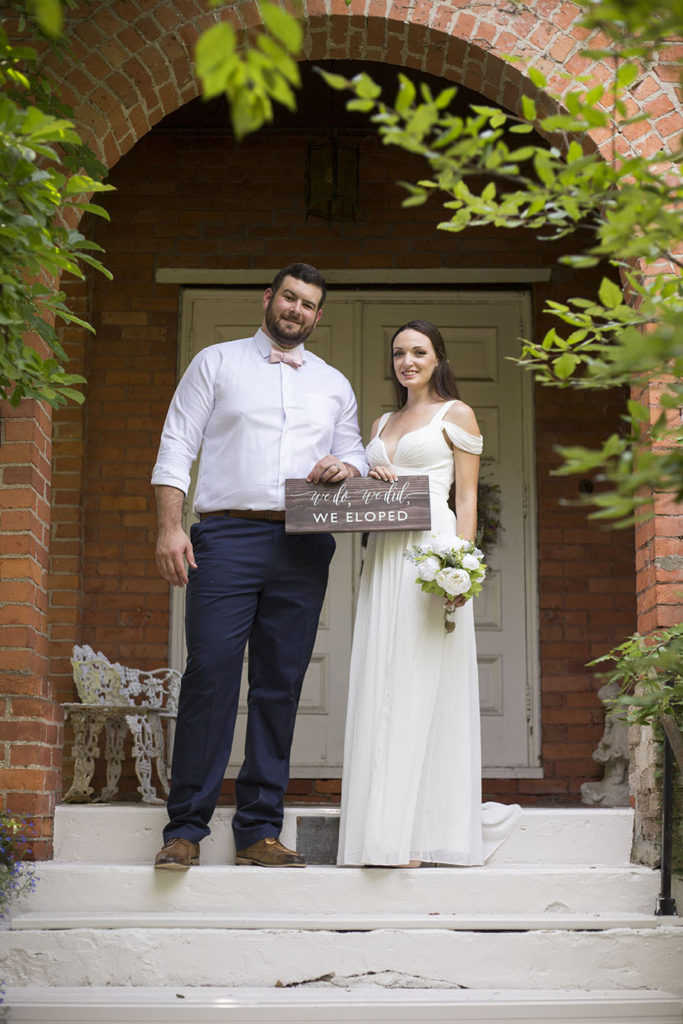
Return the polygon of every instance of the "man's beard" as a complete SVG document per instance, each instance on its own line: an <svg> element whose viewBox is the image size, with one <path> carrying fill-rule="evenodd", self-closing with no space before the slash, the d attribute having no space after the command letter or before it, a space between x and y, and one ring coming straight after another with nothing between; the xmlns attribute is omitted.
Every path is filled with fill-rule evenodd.
<svg viewBox="0 0 683 1024"><path fill-rule="evenodd" d="M280 331L279 323L283 322L283 316L277 320L272 310L272 299L265 310L265 322L268 334L278 345L284 348L292 348L304 342L312 332L315 323L309 326L301 322L289 320L284 320L293 329L289 332Z"/></svg>

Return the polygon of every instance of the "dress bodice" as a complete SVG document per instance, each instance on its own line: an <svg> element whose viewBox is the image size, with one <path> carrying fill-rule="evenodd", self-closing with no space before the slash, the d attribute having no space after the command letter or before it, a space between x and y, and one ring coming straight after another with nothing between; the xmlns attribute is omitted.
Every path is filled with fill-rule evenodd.
<svg viewBox="0 0 683 1024"><path fill-rule="evenodd" d="M430 490L433 497L447 500L454 478L453 452L443 433L448 435L452 445L472 454L480 454L483 447L483 437L472 435L454 423L443 420L453 401L443 403L429 422L422 427L404 434L399 440L391 463L399 476L429 474ZM367 447L366 451L370 467L389 464L390 460L381 434L391 413L385 413L380 420L377 433Z"/></svg>

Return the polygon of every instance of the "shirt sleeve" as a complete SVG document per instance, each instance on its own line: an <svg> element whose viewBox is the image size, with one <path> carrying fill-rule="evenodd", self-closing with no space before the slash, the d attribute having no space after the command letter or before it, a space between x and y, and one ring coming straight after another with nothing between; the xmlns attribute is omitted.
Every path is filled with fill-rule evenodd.
<svg viewBox="0 0 683 1024"><path fill-rule="evenodd" d="M332 453L341 461L353 465L362 476L367 475L368 469L368 464L358 425L357 404L355 396L349 383L345 380L345 386L343 396L342 409L335 425Z"/></svg>
<svg viewBox="0 0 683 1024"><path fill-rule="evenodd" d="M483 438L481 435L475 436L466 431L458 425L443 419L442 425L445 432L453 445L470 454L478 455L482 453L483 447Z"/></svg>
<svg viewBox="0 0 683 1024"><path fill-rule="evenodd" d="M153 485L167 485L175 487L188 494L191 468L199 452L205 428L214 404L214 375L211 371L210 349L198 353L191 362L179 383L170 405L162 433L158 453L151 480Z"/></svg>

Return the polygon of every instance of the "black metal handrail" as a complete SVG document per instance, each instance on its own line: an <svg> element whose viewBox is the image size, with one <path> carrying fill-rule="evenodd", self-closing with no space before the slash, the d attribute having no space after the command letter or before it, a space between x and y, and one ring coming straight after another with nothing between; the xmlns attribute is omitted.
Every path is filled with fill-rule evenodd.
<svg viewBox="0 0 683 1024"><path fill-rule="evenodd" d="M662 817L661 864L660 894L657 899L655 914L659 916L677 916L676 900L672 895L672 866L673 844L674 814L674 760L673 749L665 731L663 741L663 750Z"/></svg>

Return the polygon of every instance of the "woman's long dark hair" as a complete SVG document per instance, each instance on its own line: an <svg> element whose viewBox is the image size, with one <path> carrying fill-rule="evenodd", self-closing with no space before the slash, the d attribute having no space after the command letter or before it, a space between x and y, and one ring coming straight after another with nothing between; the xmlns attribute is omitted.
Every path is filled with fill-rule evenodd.
<svg viewBox="0 0 683 1024"><path fill-rule="evenodd" d="M459 399L458 389L447 359L444 339L438 328L431 321L416 319L406 323L397 329L391 339L390 346L391 367L392 377L396 394L398 408L402 408L407 402L407 389L399 382L393 367L393 342L400 333L406 330L413 330L424 335L431 341L438 361L431 378L431 387L438 396L444 399Z"/></svg>

